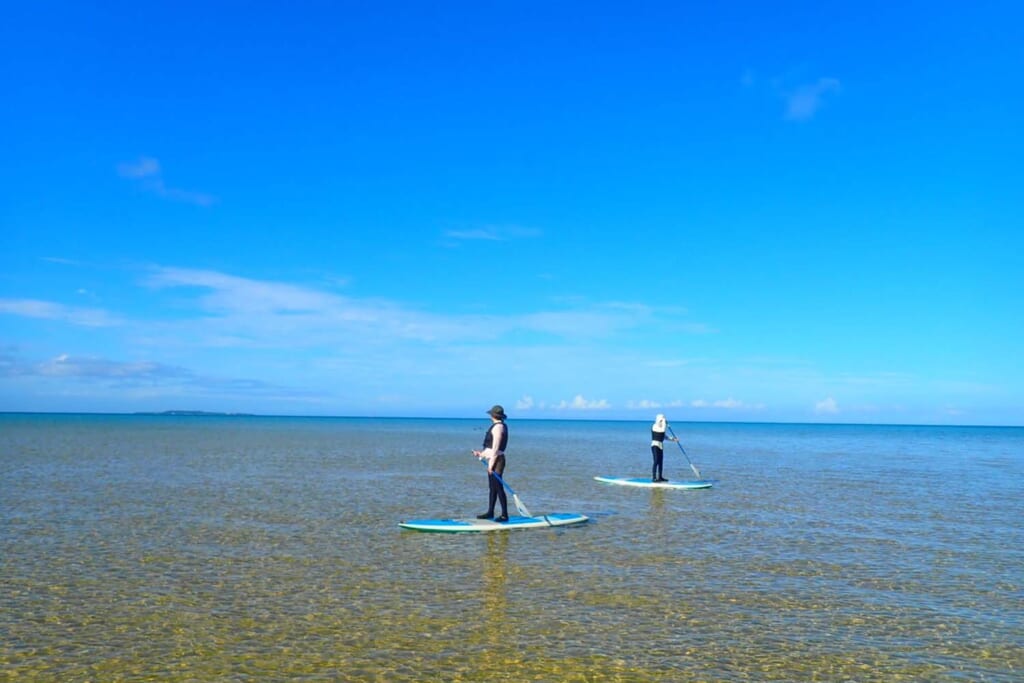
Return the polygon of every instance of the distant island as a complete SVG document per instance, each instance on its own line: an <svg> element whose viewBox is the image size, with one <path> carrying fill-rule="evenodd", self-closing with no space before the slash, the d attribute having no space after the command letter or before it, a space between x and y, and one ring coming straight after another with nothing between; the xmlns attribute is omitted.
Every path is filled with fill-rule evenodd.
<svg viewBox="0 0 1024 683"><path fill-rule="evenodd" d="M165 411L142 411L133 413L137 415L153 415L176 416L230 416L251 417L255 416L254 414L195 410L167 410Z"/></svg>

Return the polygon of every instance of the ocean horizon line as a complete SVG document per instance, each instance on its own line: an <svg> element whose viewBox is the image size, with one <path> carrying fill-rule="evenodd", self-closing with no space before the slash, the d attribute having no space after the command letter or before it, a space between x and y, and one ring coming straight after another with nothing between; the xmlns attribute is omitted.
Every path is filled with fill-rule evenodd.
<svg viewBox="0 0 1024 683"><path fill-rule="evenodd" d="M484 416L400 415L345 415L287 414L172 409L160 411L38 411L0 410L0 415L77 416L166 417L292 419L328 420L335 419L366 420L445 420L480 421ZM753 420L706 420L680 419L671 421L676 424L739 425L834 427L880 427L1014 429L1024 429L1024 425L985 423L966 424L960 423L869 422L854 421L848 422L771 421ZM648 418L604 418L569 416L559 417L522 417L508 416L509 421L549 422L640 423L650 422Z"/></svg>

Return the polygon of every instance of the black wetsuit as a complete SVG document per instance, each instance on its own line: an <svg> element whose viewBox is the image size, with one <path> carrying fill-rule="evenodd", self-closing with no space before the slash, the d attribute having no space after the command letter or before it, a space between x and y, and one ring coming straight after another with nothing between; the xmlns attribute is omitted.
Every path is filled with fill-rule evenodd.
<svg viewBox="0 0 1024 683"><path fill-rule="evenodd" d="M496 502L500 502L503 517L508 517L507 495L500 480L489 473L488 478L489 492L487 516L493 516ZM509 433L508 426L505 426L501 443L493 449L502 453L495 456L493 471L500 476L504 474L505 464L504 451L508 442ZM493 448L493 436L492 432L494 425L499 423L493 423L487 430L483 442L483 449Z"/></svg>

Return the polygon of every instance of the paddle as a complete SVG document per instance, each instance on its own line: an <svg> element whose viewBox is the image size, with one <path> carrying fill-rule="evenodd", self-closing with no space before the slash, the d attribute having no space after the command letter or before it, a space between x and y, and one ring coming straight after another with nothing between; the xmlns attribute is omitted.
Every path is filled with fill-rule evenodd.
<svg viewBox="0 0 1024 683"><path fill-rule="evenodd" d="M682 446L671 427L669 425L668 430L670 434L673 438L681 450L686 458L688 462L690 467L697 477L699 479L703 479L702 475L690 460L685 450Z"/></svg>
<svg viewBox="0 0 1024 683"><path fill-rule="evenodd" d="M508 491L512 495L514 504L521 515L525 517L534 517L519 498L515 491L507 484L497 472L490 472ZM483 464L487 465L486 461L482 458L478 458Z"/></svg>

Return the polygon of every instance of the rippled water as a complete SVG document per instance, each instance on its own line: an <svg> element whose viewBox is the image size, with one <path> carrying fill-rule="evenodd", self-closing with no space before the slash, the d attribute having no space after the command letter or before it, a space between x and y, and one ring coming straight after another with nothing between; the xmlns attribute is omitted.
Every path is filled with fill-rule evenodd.
<svg viewBox="0 0 1024 683"><path fill-rule="evenodd" d="M599 484L593 475L645 475L649 470L648 423L512 421L507 480L533 512L578 511L593 519L578 527L477 535L422 534L398 529L397 522L415 517L470 516L485 509L486 471L472 456L487 421L4 415L0 418L0 678L25 681L420 680L471 681L1024 681L1024 429L694 424L674 425L692 460L717 486L699 491L652 491ZM690 469L674 443L666 449L666 476L686 478Z"/></svg>

